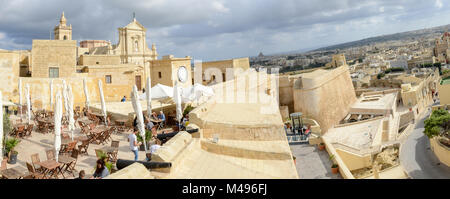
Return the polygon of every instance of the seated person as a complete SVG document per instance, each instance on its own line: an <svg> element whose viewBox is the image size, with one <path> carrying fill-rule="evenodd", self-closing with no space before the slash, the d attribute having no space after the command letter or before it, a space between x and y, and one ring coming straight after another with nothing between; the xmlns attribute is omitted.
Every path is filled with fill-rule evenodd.
<svg viewBox="0 0 450 199"><path fill-rule="evenodd" d="M97 179L101 179L106 177L110 174L108 169L105 165L105 163L103 159L99 159L98 161L97 159L97 164L96 169L92 177L93 178Z"/></svg>
<svg viewBox="0 0 450 199"><path fill-rule="evenodd" d="M160 140L158 139L157 138L155 142L157 142L151 146L150 149L150 155L149 162L151 159L151 154L155 153L161 146L162 144Z"/></svg>
<svg viewBox="0 0 450 199"><path fill-rule="evenodd" d="M166 119L166 117L164 113L162 112L164 111L160 111L160 115L158 115L158 119L159 119L164 122Z"/></svg>
<svg viewBox="0 0 450 199"><path fill-rule="evenodd" d="M147 118L149 117L145 117L145 121L146 127L147 130L151 130L154 126L153 122L152 122Z"/></svg>
<svg viewBox="0 0 450 199"><path fill-rule="evenodd" d="M79 173L79 177L77 178L74 179L84 179L85 177L85 171L83 170L82 169Z"/></svg>
<svg viewBox="0 0 450 199"><path fill-rule="evenodd" d="M189 115L187 115L183 118L182 122L182 126L185 127L189 124Z"/></svg>
<svg viewBox="0 0 450 199"><path fill-rule="evenodd" d="M126 102L126 96L124 96L121 101L122 102Z"/></svg>
<svg viewBox="0 0 450 199"><path fill-rule="evenodd" d="M152 114L152 118L150 119L157 120L158 120L158 117L156 113L157 112L153 112Z"/></svg>

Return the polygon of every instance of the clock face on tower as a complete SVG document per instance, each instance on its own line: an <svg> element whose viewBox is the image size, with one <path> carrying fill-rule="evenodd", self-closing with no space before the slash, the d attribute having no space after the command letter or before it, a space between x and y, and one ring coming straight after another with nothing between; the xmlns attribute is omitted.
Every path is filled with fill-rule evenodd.
<svg viewBox="0 0 450 199"><path fill-rule="evenodd" d="M180 68L179 66L178 73L178 80L183 83L185 83L187 81L188 77L188 72L185 66L181 66Z"/></svg>

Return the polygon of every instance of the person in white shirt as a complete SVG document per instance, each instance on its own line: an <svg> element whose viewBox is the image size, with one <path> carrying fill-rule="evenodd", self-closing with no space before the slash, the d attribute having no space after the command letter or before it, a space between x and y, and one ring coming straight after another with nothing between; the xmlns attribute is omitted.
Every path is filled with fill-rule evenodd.
<svg viewBox="0 0 450 199"><path fill-rule="evenodd" d="M137 138L136 135L137 131L136 129L129 135L128 140L130 144L130 148L132 152L133 152L135 156L134 160L137 161L138 159L138 147L142 144L139 142L137 142Z"/></svg>
<svg viewBox="0 0 450 199"><path fill-rule="evenodd" d="M162 145L160 140L158 139L156 139L156 143L151 146L150 149L150 156L151 158L151 154L155 153L161 146Z"/></svg>

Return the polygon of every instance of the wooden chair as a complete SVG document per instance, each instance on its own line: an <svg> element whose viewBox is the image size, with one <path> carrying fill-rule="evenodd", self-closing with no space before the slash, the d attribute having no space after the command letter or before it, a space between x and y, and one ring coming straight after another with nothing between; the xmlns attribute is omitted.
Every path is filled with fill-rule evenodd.
<svg viewBox="0 0 450 199"><path fill-rule="evenodd" d="M114 141L114 139L111 143L111 147L118 148L119 148L119 146L120 142L118 141Z"/></svg>
<svg viewBox="0 0 450 199"><path fill-rule="evenodd" d="M21 126L16 126L12 132L11 135L16 137L17 138L23 134L25 130L25 126L23 125L19 125Z"/></svg>
<svg viewBox="0 0 450 199"><path fill-rule="evenodd" d="M63 139L70 139L70 138L69 134L65 133L62 133L61 136Z"/></svg>
<svg viewBox="0 0 450 199"><path fill-rule="evenodd" d="M26 128L24 132L24 137L31 137L34 126L34 124L29 124Z"/></svg>
<svg viewBox="0 0 450 199"><path fill-rule="evenodd" d="M88 126L83 126L81 129L81 133L88 135L86 134L88 134L90 130Z"/></svg>
<svg viewBox="0 0 450 199"><path fill-rule="evenodd" d="M85 140L81 142L83 143L82 144L78 146L79 155L80 154L84 154L88 155L88 149L90 142L90 140Z"/></svg>
<svg viewBox="0 0 450 199"><path fill-rule="evenodd" d="M70 154L71 154L76 147L77 141L74 141L69 143L65 153Z"/></svg>
<svg viewBox="0 0 450 199"><path fill-rule="evenodd" d="M47 150L46 152L47 160L55 160L55 151L53 150Z"/></svg>
<svg viewBox="0 0 450 199"><path fill-rule="evenodd" d="M31 155L32 165L34 169L34 170L39 171L43 171L43 167L42 169L39 165L35 165L40 162L41 162L40 159L40 158L38 153L34 154Z"/></svg>
<svg viewBox="0 0 450 199"><path fill-rule="evenodd" d="M6 170L7 168L7 159L3 159L0 166L0 171Z"/></svg>
<svg viewBox="0 0 450 199"><path fill-rule="evenodd" d="M75 168L77 161L79 153L79 150L75 149L74 149L71 154L71 157L75 159L75 160L68 165L67 166L66 171L68 171L72 173L73 177L75 177L74 171L75 173Z"/></svg>
<svg viewBox="0 0 450 199"><path fill-rule="evenodd" d="M29 176L33 179L44 179L44 174L39 172L34 169L34 168L30 163L26 162L27 168L30 174ZM26 177L24 178L28 178L30 177Z"/></svg>

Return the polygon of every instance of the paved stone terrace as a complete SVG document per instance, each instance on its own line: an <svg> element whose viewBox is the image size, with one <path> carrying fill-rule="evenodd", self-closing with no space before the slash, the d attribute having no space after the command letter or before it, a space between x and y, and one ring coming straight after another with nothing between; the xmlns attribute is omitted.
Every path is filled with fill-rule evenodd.
<svg viewBox="0 0 450 199"><path fill-rule="evenodd" d="M332 174L331 169L332 164L326 151L320 151L317 146L314 145L312 146L308 144L291 144L290 147L294 156L296 157L296 168L300 179L342 179L341 174Z"/></svg>

